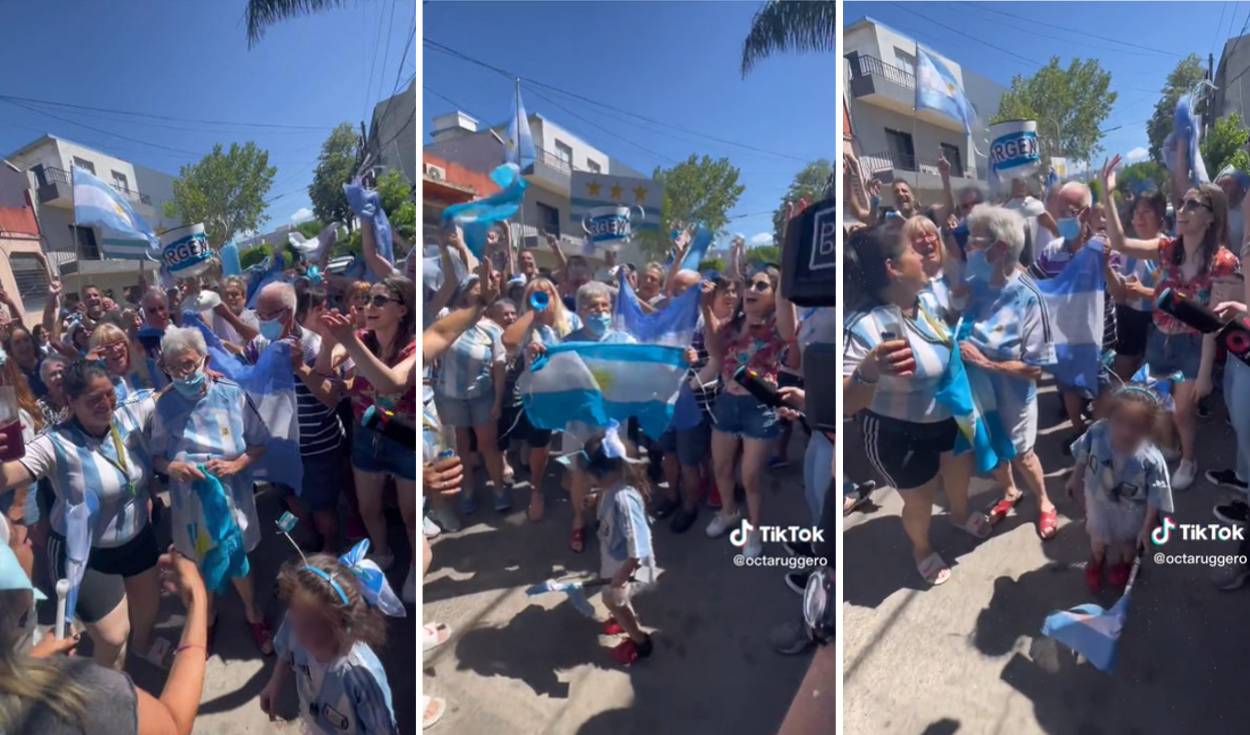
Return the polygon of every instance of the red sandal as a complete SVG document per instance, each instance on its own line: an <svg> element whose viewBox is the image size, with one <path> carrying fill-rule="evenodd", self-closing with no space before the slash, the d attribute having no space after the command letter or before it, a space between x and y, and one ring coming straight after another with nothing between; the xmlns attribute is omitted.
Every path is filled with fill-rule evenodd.
<svg viewBox="0 0 1250 735"><path fill-rule="evenodd" d="M632 638L628 638L612 649L613 658L623 666L629 666L639 659L650 657L653 648L651 637L647 636L643 643L635 643Z"/></svg>
<svg viewBox="0 0 1250 735"><path fill-rule="evenodd" d="M569 538L569 545L572 551L579 554L585 551L586 536L585 527L573 529Z"/></svg>
<svg viewBox="0 0 1250 735"><path fill-rule="evenodd" d="M1041 512L1039 516L1037 527L1039 537L1043 540L1049 540L1057 534L1058 520L1057 510L1053 508L1051 510Z"/></svg>
<svg viewBox="0 0 1250 735"><path fill-rule="evenodd" d="M990 507L986 514L991 525L996 524L1007 516L1023 497L1023 493L1019 493L1013 498L1002 498Z"/></svg>
<svg viewBox="0 0 1250 735"><path fill-rule="evenodd" d="M256 623L248 623L249 628L254 641L257 647L263 655L268 656L273 655L274 651L272 643L273 639L273 633L268 623L263 620Z"/></svg>
<svg viewBox="0 0 1250 735"><path fill-rule="evenodd" d="M1120 562L1111 565L1108 571L1107 578L1109 585L1117 590L1121 589L1127 584L1131 569L1130 565L1126 562Z"/></svg>
<svg viewBox="0 0 1250 735"><path fill-rule="evenodd" d="M1087 563L1085 569L1085 580L1088 588L1091 593L1097 593L1101 590L1102 584L1103 560L1096 560L1091 557Z"/></svg>
<svg viewBox="0 0 1250 735"><path fill-rule="evenodd" d="M624 630L615 619L616 618L610 616L602 625L602 634L608 636L613 636L623 634Z"/></svg>

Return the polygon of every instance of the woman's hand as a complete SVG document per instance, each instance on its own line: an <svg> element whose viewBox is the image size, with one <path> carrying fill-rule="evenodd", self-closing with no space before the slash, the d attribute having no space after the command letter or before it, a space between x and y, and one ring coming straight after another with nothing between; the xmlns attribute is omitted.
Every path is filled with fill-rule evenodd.
<svg viewBox="0 0 1250 735"><path fill-rule="evenodd" d="M80 633L64 639L58 639L51 635L45 635L29 650L29 655L34 658L50 658L57 655L71 655L81 639Z"/></svg>
<svg viewBox="0 0 1250 735"><path fill-rule="evenodd" d="M685 349L684 355L687 365L692 366L698 361L698 353L692 346Z"/></svg>
<svg viewBox="0 0 1250 735"><path fill-rule="evenodd" d="M176 480L189 483L197 479L204 479L203 473L193 464L181 461L176 460L168 462L166 473ZM4 452L3 447L0 447L0 452Z"/></svg>
<svg viewBox="0 0 1250 735"><path fill-rule="evenodd" d="M350 340L354 335L355 324L351 317L344 315L336 310L332 311L327 310L319 317L326 331L333 341L342 344Z"/></svg>
<svg viewBox="0 0 1250 735"><path fill-rule="evenodd" d="M427 491L444 495L457 494L461 489L463 474L463 467L459 456L453 456L426 463L423 467L423 486Z"/></svg>
<svg viewBox="0 0 1250 735"><path fill-rule="evenodd" d="M209 460L205 465L208 471L220 478L228 478L241 472L248 466L250 459L246 453L233 460L217 459Z"/></svg>
<svg viewBox="0 0 1250 735"><path fill-rule="evenodd" d="M782 400L790 406L801 411L805 409L805 391L800 388L788 386L779 388L778 392Z"/></svg>
<svg viewBox="0 0 1250 735"><path fill-rule="evenodd" d="M908 342L902 339L893 339L879 344L865 356L859 367L860 372L869 382L875 382L881 375L891 375L899 377L908 377L915 373L915 360Z"/></svg>
<svg viewBox="0 0 1250 735"><path fill-rule="evenodd" d="M195 599L203 599L206 593L204 583L195 562L178 552L171 546L166 554L162 555L157 562L163 588L177 595L182 601L185 607L190 608Z"/></svg>
<svg viewBox="0 0 1250 735"><path fill-rule="evenodd" d="M527 349L530 360L532 361L537 359L546 352L546 347L541 341L534 341L529 344ZM0 446L0 452L3 452L3 448Z"/></svg>
<svg viewBox="0 0 1250 735"><path fill-rule="evenodd" d="M1220 318L1227 321L1244 315L1248 313L1247 307L1239 302L1232 301L1222 302L1215 306L1213 310Z"/></svg>
<svg viewBox="0 0 1250 735"><path fill-rule="evenodd" d="M1101 171L1100 180L1103 185L1105 194L1108 196L1115 191L1117 180L1116 170L1121 162L1121 156L1117 154L1111 160L1105 160Z"/></svg>
<svg viewBox="0 0 1250 735"><path fill-rule="evenodd" d="M1201 375L1197 378L1195 389L1193 393L1193 401L1195 406L1203 399L1212 393L1213 387L1212 381L1210 375Z"/></svg>

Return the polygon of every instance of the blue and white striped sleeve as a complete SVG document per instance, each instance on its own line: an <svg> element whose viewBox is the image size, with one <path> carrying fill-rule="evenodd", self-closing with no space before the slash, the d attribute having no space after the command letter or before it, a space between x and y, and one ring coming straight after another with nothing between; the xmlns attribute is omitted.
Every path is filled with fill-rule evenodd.
<svg viewBox="0 0 1250 735"><path fill-rule="evenodd" d="M1032 293L1023 304L1022 313L1019 313L1022 359L1026 364L1038 367L1053 365L1057 360L1051 326L1051 317L1044 302Z"/></svg>
<svg viewBox="0 0 1250 735"><path fill-rule="evenodd" d="M353 666L345 678L345 685L353 706L361 735L398 735L397 725L391 708L389 692L382 689L385 685L365 666Z"/></svg>

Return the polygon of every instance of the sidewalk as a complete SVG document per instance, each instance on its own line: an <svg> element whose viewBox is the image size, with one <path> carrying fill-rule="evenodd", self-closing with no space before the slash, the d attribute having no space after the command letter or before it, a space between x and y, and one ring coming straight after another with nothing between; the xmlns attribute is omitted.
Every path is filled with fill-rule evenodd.
<svg viewBox="0 0 1250 735"><path fill-rule="evenodd" d="M1209 567L1154 566L1148 550L1121 638L1117 671L1106 675L1062 652L1058 673L1049 673L1030 658L1030 647L1048 613L1091 601L1109 607L1116 594L1089 595L1080 565L1088 558L1088 542L1078 508L1062 494L1070 461L1059 448L1072 431L1057 419L1058 401L1052 386L1041 389L1039 452L1047 477L1047 488L1061 515L1058 537L1043 544L1036 534L1036 503L1027 496L981 545L938 516L933 523L934 548L952 565L953 576L945 585L924 591L898 518L902 503L894 490L878 490L873 497L880 507L849 517L844 533L845 605L844 723L847 733L1008 733L1012 735L1199 732L1210 734L1246 732L1241 700L1250 651L1244 623L1250 616L1250 591L1220 592L1211 585ZM1226 423L1221 394L1209 398L1214 414L1199 425L1200 471L1231 466L1235 438ZM1226 494L1206 483L1201 476L1187 492L1175 494L1178 522L1214 523L1210 508ZM863 481L869 471L858 432L847 431L845 455L850 478ZM1236 543L1173 541L1166 548L1169 553L1235 554ZM972 507L984 509L998 496L998 488L984 479L974 481Z"/></svg>
<svg viewBox="0 0 1250 735"><path fill-rule="evenodd" d="M657 589L638 597L634 606L657 642L653 656L626 669L611 660L608 638L598 636L598 626L553 595L527 599L524 588L550 577L597 576L599 551L593 536L581 556L566 547L572 512L554 470L546 485L547 513L540 524L530 524L524 514L530 486L519 482L512 511L501 517L485 501L466 529L433 539L434 563L424 589L424 620L451 624L454 638L424 658L424 692L448 699L448 712L432 733L543 733L549 735L625 735L631 733L732 733L770 735L776 731L806 670L811 656L786 657L773 653L767 638L773 626L799 616L801 599L783 583L784 569L738 568L731 563L735 550L726 539L708 540L703 531L712 514L705 508L686 535L674 535L664 520L653 525L653 540L662 573ZM764 515L769 523L810 523L803 499L798 461L783 470L771 472L765 484ZM602 621L607 613L597 595L591 599ZM785 555L780 546L766 545L765 554Z"/></svg>

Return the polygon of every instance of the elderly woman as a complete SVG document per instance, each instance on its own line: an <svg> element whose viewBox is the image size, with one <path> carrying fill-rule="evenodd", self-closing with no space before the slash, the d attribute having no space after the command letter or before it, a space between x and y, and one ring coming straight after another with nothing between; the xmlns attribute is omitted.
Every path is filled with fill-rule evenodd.
<svg viewBox="0 0 1250 735"><path fill-rule="evenodd" d="M247 284L241 277L231 276L222 280L221 293L222 304L214 308L211 324L212 331L225 342L240 346L245 345L255 337L259 329L259 323L255 312L246 306L247 296Z"/></svg>
<svg viewBox="0 0 1250 735"><path fill-rule="evenodd" d="M147 507L152 469L143 434L155 407L151 396L119 403L110 374L94 361L76 361L65 369L62 385L74 417L43 432L26 445L24 457L0 464L0 488L26 487L40 478L49 477L55 497L51 513L47 548L52 578L67 578L78 591L75 609L70 612L82 621L93 641L93 658L101 665L120 669L130 632L138 651L146 652L159 605L159 585L156 569L159 550ZM69 563L72 555L80 564Z"/></svg>
<svg viewBox="0 0 1250 735"><path fill-rule="evenodd" d="M172 390L164 390L157 399L151 429L150 449L154 468L170 476L169 491L172 504L171 530L175 549L204 566L206 556L219 544L214 526L223 522L223 516L211 512L216 506L228 510L224 523L237 525L245 552L252 552L260 541L261 531L252 488L251 466L263 453L270 434L252 402L238 384L213 379L205 371L207 347L199 329L170 327L161 340L161 365L172 380ZM256 603L253 583L246 560L230 566L229 574L243 604L245 615L254 641L264 655L272 654L272 633ZM209 496L216 488L206 486L206 473L218 478L223 498ZM214 623L212 594L224 588L224 578L216 589L209 589L210 631Z"/></svg>
<svg viewBox="0 0 1250 735"><path fill-rule="evenodd" d="M965 278L971 282L972 297L963 318L972 324L971 335L960 344L963 360L971 367L985 372L992 386L998 414L1010 435L1017 456L1008 463L1001 463L994 475L1004 487L1004 497L991 509L991 519L1003 518L1023 496L1015 486L1013 476L1020 476L1026 487L1037 496L1039 511L1037 534L1044 540L1052 538L1057 531L1058 515L1046 492L1042 465L1034 450L1037 433L1037 382L1044 366L1055 363L1055 351L1050 328L1050 318L1037 286L1019 264L1025 238L1025 222L1018 213L1001 207L980 204L968 217L969 232Z"/></svg>

